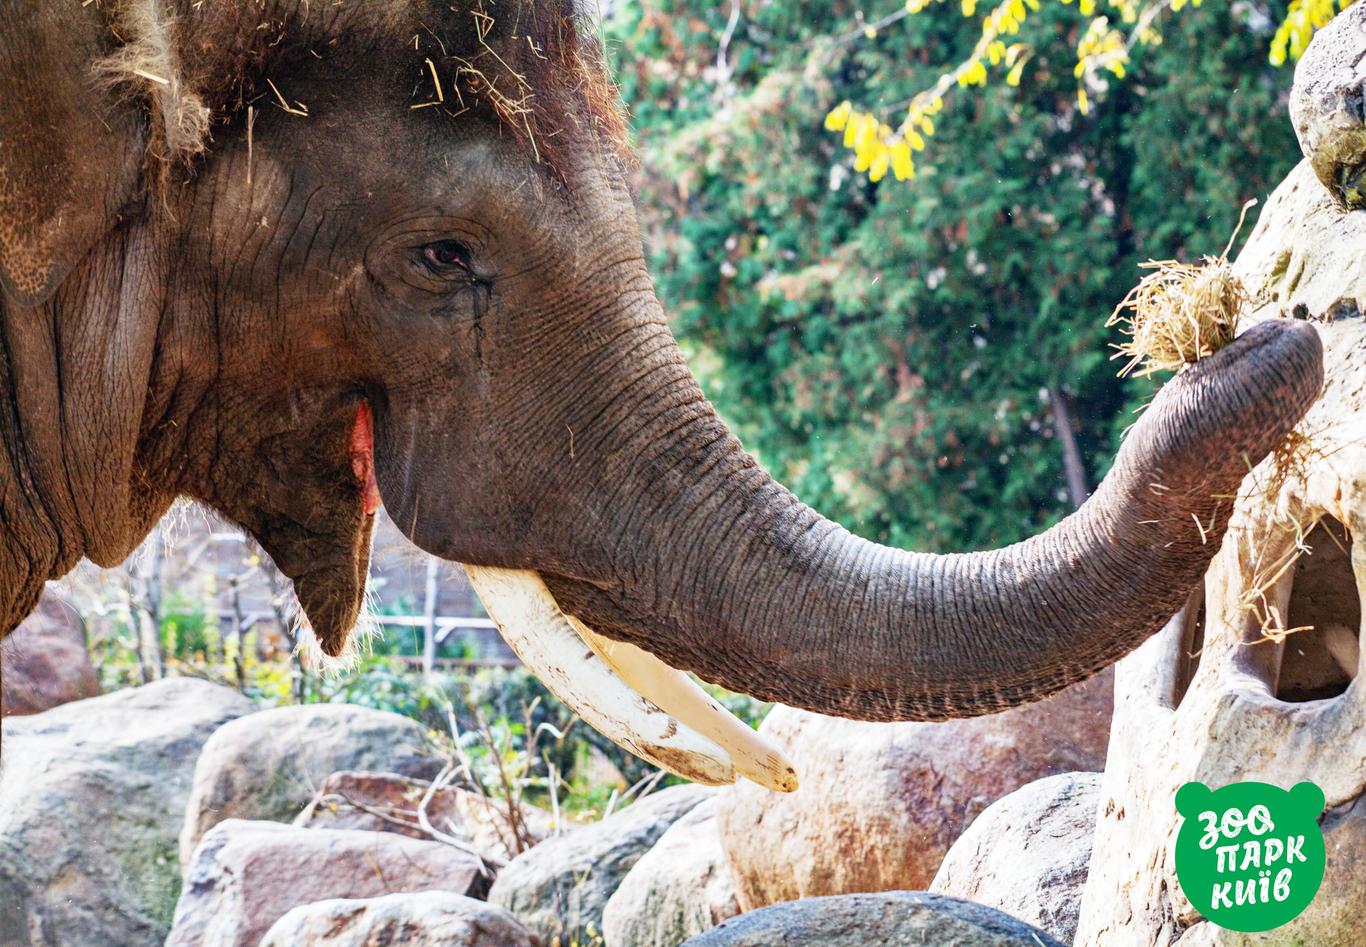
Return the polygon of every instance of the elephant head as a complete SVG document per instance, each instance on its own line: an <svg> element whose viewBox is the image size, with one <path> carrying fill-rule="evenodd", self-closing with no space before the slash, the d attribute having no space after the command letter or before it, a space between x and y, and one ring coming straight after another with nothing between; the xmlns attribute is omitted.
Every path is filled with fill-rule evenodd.
<svg viewBox="0 0 1366 947"><path fill-rule="evenodd" d="M624 127L591 30L569 0L107 0L95 3L19 2L0 28L0 423L1 627L16 622L42 583L85 557L112 564L128 554L175 495L194 496L249 529L291 579L324 651L340 654L362 604L371 518L380 500L418 547L470 566L492 612L606 727L632 707L621 677L650 692L637 709L677 706L704 738L688 747L637 739L633 747L686 772L710 731L674 667L737 690L823 712L877 720L979 715L1043 696L1102 668L1138 645L1180 606L1218 547L1237 483L1298 421L1321 387L1320 342L1307 327L1283 320L1263 325L1171 381L1129 433L1107 478L1080 511L1036 538L1001 550L945 556L901 552L860 539L803 505L759 466L722 424L687 369L650 284L634 210ZM584 639L611 665L594 687L576 686Z"/></svg>

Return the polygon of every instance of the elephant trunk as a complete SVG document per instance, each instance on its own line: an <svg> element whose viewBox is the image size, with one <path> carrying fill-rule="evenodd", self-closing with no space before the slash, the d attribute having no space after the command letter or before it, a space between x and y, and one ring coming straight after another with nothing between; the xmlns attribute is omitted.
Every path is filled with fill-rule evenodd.
<svg viewBox="0 0 1366 947"><path fill-rule="evenodd" d="M603 635L631 642L716 684L810 710L871 720L936 719L989 713L1048 695L1101 669L1138 646L1181 606L1220 544L1234 496L1246 474L1290 433L1322 386L1321 348L1317 333L1307 324L1274 320L1254 327L1225 350L1186 369L1166 385L1128 434L1109 475L1082 508L1043 534L1004 549L955 555L910 553L862 540L803 505L758 467L708 409L681 435L696 445L686 495L631 519L633 549L653 549L654 563L636 563L637 581L604 586L548 574L545 581L564 608Z"/></svg>

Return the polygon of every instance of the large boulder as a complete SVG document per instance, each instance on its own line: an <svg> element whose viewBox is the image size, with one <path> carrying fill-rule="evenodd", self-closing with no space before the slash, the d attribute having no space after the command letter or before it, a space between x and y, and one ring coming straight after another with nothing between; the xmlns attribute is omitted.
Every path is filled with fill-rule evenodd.
<svg viewBox="0 0 1366 947"><path fill-rule="evenodd" d="M625 876L671 825L713 793L703 787L688 785L662 790L597 823L548 840L514 859L500 872L489 894L489 901L513 913L547 943L589 939L602 928L603 909Z"/></svg>
<svg viewBox="0 0 1366 947"><path fill-rule="evenodd" d="M259 947L376 947L380 945L419 947L540 947L541 942L527 931L511 914L481 901L436 890L417 893L404 893L363 900L333 899L293 908L271 927Z"/></svg>
<svg viewBox="0 0 1366 947"><path fill-rule="evenodd" d="M71 701L94 697L99 695L99 679L88 653L84 628L78 614L58 596L50 592L44 594L36 610L0 643L0 716L36 714Z"/></svg>
<svg viewBox="0 0 1366 947"><path fill-rule="evenodd" d="M902 947L1064 947L1057 940L1017 919L981 905L925 892L898 891L814 898L783 903L739 916L686 942L683 947L868 947L875 944Z"/></svg>
<svg viewBox="0 0 1366 947"><path fill-rule="evenodd" d="M420 827L418 809L431 784L394 774L344 771L328 776L314 799L293 821L301 827L395 832L428 841L431 836ZM503 864L524 849L553 835L557 826L551 813L530 804L521 804L514 826L505 803L454 786L441 788L432 793L425 814L434 829L460 837L493 864Z"/></svg>
<svg viewBox="0 0 1366 947"><path fill-rule="evenodd" d="M674 823L628 873L606 904L602 921L602 932L607 947L674 947L691 937L703 932L740 913L734 886L721 846L716 824L716 799L707 799Z"/></svg>
<svg viewBox="0 0 1366 947"><path fill-rule="evenodd" d="M256 947L273 924L296 906L333 898L369 898L395 893L435 890L477 897L488 885L477 858L442 843L416 840L392 833L353 831L314 831L271 822L232 819L218 824L205 835L191 863L166 947Z"/></svg>
<svg viewBox="0 0 1366 947"><path fill-rule="evenodd" d="M7 718L3 723L3 752L0 756L0 943L8 947L117 944L121 947L159 947L168 932L181 882L176 857L176 832L189 794L194 761L211 733L226 722L251 710L251 703L235 691L198 680L176 678L65 705L33 716Z"/></svg>
<svg viewBox="0 0 1366 947"><path fill-rule="evenodd" d="M187 866L201 838L211 827L229 818L290 822L310 801L328 776L340 770L376 770L429 778L441 768L438 760L423 754L424 732L414 720L389 712L343 704L320 704L274 708L246 716L219 730L205 746L195 767L193 788L181 829L179 853L182 867Z"/></svg>
<svg viewBox="0 0 1366 947"><path fill-rule="evenodd" d="M1362 36L1366 31L1366 8L1353 6L1341 12L1326 28L1318 32L1296 68L1294 86L1289 100L1291 118L1303 152L1320 181L1342 205L1356 210L1366 205L1366 127L1366 71L1362 67Z"/></svg>
<svg viewBox="0 0 1366 947"><path fill-rule="evenodd" d="M999 909L1036 926L1067 944L1074 939L1090 860L1102 779L1101 773L1066 773L1033 782L995 802L974 821L948 852L929 890L968 900Z"/></svg>
<svg viewBox="0 0 1366 947"><path fill-rule="evenodd" d="M740 905L746 910L805 897L887 890L926 889L949 848L976 815L996 799L1031 781L1062 772L1099 770L1104 766L1112 704L1113 674L1108 671L1044 701L994 715L934 723L870 723L828 717L779 706L768 715L760 730L786 750L802 779L794 794L772 793L746 781L724 791L718 811L722 843L734 871Z"/></svg>

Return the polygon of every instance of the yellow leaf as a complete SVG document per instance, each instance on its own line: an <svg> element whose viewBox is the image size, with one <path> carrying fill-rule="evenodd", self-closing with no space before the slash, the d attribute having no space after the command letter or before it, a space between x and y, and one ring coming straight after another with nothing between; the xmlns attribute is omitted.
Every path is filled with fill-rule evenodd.
<svg viewBox="0 0 1366 947"><path fill-rule="evenodd" d="M824 127L830 131L840 131L846 128L853 107L849 101L844 101L829 112L825 118Z"/></svg>
<svg viewBox="0 0 1366 947"><path fill-rule="evenodd" d="M963 72L959 77L958 81L959 85L964 87L976 84L984 84L987 77L986 69L980 60L974 60Z"/></svg>
<svg viewBox="0 0 1366 947"><path fill-rule="evenodd" d="M1089 114L1089 107L1087 94L1084 88L1079 87L1077 93L1077 99L1080 112L1084 115Z"/></svg>
<svg viewBox="0 0 1366 947"><path fill-rule="evenodd" d="M914 165L909 148L905 142L899 142L892 146L891 153L892 168L895 178L899 181L905 181L914 176Z"/></svg>

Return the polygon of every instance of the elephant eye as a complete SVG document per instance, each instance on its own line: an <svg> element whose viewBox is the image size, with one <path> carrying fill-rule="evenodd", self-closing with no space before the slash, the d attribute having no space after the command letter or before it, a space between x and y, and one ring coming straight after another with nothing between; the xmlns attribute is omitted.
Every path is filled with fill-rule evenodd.
<svg viewBox="0 0 1366 947"><path fill-rule="evenodd" d="M456 240L442 240L421 247L423 262L435 273L443 275L474 275L472 255L468 247Z"/></svg>

